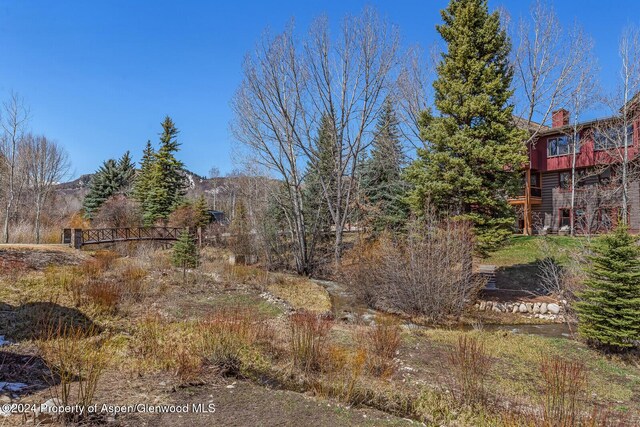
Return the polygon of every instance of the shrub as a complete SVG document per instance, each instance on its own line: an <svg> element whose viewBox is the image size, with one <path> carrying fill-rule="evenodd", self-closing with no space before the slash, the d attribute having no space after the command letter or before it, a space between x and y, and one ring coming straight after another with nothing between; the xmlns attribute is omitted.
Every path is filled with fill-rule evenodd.
<svg viewBox="0 0 640 427"><path fill-rule="evenodd" d="M544 357L540 365L540 370L544 383L542 398L542 410L543 426L569 427L580 425L582 413L581 408L581 399L586 396L587 379L585 367L582 362L566 360L557 357Z"/></svg>
<svg viewBox="0 0 640 427"><path fill-rule="evenodd" d="M49 329L46 339L37 341L38 346L48 367L52 373L52 383L54 391L61 405L77 404L85 408L92 404L100 379L107 364L108 357L105 345L92 336L96 333L92 330L85 330L60 323ZM76 422L80 420L80 414L76 412L68 415L70 421ZM75 396L72 396L72 389L71 384L76 381Z"/></svg>
<svg viewBox="0 0 640 427"><path fill-rule="evenodd" d="M457 345L453 347L448 357L455 384L454 396L461 402L467 404L481 404L485 402L486 398L486 391L484 383L484 379L492 364L491 359L485 350L484 345L477 338L464 335L459 338Z"/></svg>
<svg viewBox="0 0 640 427"><path fill-rule="evenodd" d="M138 203L122 194L118 194L108 198L100 207L93 216L92 223L94 227L104 228L121 227L134 227L142 225L142 218Z"/></svg>
<svg viewBox="0 0 640 427"><path fill-rule="evenodd" d="M449 220L440 222L430 219L422 222L414 221L407 225L408 232L406 236L384 234L376 243L356 246L344 262L342 274L343 280L351 285L361 299L374 308L398 310L408 314L425 316L433 320L439 320L447 316L459 316L469 301L473 301L482 284L472 273L473 235L471 225L466 222Z"/></svg>
<svg viewBox="0 0 640 427"><path fill-rule="evenodd" d="M84 292L90 303L94 304L100 310L107 313L114 313L117 309L118 304L122 299L123 296L122 289L119 285L115 283L96 280L88 280L84 286Z"/></svg>
<svg viewBox="0 0 640 427"><path fill-rule="evenodd" d="M401 330L397 323L392 319L387 317L380 317L374 326L367 328L360 338L369 354L369 367L373 374L379 376L389 376L393 371L395 366L393 361L400 346L401 342Z"/></svg>
<svg viewBox="0 0 640 427"><path fill-rule="evenodd" d="M327 337L332 325L331 321L324 316L304 311L294 313L290 317L290 329L291 337L290 346L294 366L306 373L320 370L319 369L326 350Z"/></svg>
<svg viewBox="0 0 640 427"><path fill-rule="evenodd" d="M186 277L186 268L194 268L197 266L199 259L198 249L192 236L186 231L180 233L179 240L173 245L172 260L172 264L176 267L182 268L184 280Z"/></svg>
<svg viewBox="0 0 640 427"><path fill-rule="evenodd" d="M264 317L255 309L239 307L226 307L217 311L199 324L200 348L201 354L213 365L217 367L222 375L241 375L251 368L250 364L254 361L251 356L259 357L255 353L256 347L273 338Z"/></svg>
<svg viewBox="0 0 640 427"><path fill-rule="evenodd" d="M640 250L637 237L631 235L626 227L620 225L614 232L596 240L592 247L594 255L590 257L591 265L587 271L586 288L577 295L581 300L576 305L579 321L579 332L589 343L617 351L632 348L640 341Z"/></svg>

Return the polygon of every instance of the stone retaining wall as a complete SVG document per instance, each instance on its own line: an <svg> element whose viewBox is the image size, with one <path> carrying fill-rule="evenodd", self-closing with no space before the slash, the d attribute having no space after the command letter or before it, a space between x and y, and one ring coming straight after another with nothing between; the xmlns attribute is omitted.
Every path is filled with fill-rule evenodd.
<svg viewBox="0 0 640 427"><path fill-rule="evenodd" d="M565 306L565 302L555 302L551 303L543 302L522 302L518 301L508 302L501 302L478 300L474 306L477 311L489 311L499 313L509 313L520 314L524 316L549 320L556 320L560 321L564 320Z"/></svg>

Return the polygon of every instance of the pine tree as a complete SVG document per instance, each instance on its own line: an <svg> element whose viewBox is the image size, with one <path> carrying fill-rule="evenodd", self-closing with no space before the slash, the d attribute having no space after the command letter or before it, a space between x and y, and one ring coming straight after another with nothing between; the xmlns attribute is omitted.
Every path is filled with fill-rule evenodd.
<svg viewBox="0 0 640 427"><path fill-rule="evenodd" d="M511 97L512 68L509 63L510 43L505 30L501 26L499 12L489 13L486 0L451 0L447 8L441 12L444 23L436 28L448 46L437 68L438 78L434 83L435 104L441 116L429 118L422 134L428 148L418 150L418 158L408 169L407 178L415 187L410 193L409 200L413 208L420 212L429 204L440 212L473 221L477 237L476 247L481 254L490 251L506 239L514 222L514 214L506 200L506 194L518 187L519 174L515 173L525 161L524 133L513 125Z"/></svg>
<svg viewBox="0 0 640 427"><path fill-rule="evenodd" d="M399 122L389 97L385 102L382 112L377 124L372 145L371 157L366 160L363 166L361 194L363 198L368 220L375 232L380 232L384 230L398 230L402 228L408 218L408 207L404 201L407 185L402 176L402 172L405 159L400 138Z"/></svg>
<svg viewBox="0 0 640 427"><path fill-rule="evenodd" d="M118 161L111 159L105 161L101 167L95 173L89 185L89 190L83 202L84 214L86 218L91 219L96 212L107 199L117 194L126 193L131 184L135 169L127 151Z"/></svg>
<svg viewBox="0 0 640 427"><path fill-rule="evenodd" d="M579 331L582 336L593 344L615 350L622 350L636 346L640 340L640 250L637 237L630 234L625 226L619 226L611 234L603 236L596 240L592 247L591 265L587 272L586 289L578 295L581 301L576 304L579 321Z"/></svg>
<svg viewBox="0 0 640 427"><path fill-rule="evenodd" d="M171 212L181 203L186 192L187 184L183 169L183 163L175 158L175 154L179 149L180 145L177 140L178 131L170 117L167 116L162 124L163 130L160 139L160 148L154 153L148 144L144 154L135 194L142 207L143 217L145 225L152 225L159 219L166 220Z"/></svg>
<svg viewBox="0 0 640 427"><path fill-rule="evenodd" d="M186 268L193 268L197 267L199 260L199 254L197 246L192 235L187 231L180 232L180 235L173 247L172 256L172 264L176 267L182 268L184 281L186 278Z"/></svg>

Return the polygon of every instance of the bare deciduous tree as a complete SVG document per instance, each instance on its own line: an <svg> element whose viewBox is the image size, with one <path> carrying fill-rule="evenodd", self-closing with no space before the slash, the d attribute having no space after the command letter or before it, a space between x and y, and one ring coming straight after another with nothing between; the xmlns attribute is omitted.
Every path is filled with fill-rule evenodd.
<svg viewBox="0 0 640 427"><path fill-rule="evenodd" d="M67 153L60 145L44 136L36 136L29 134L25 136L20 155L24 159L25 167L25 173L27 186L31 193L35 204L35 220L34 222L36 243L40 243L40 219L43 206L51 192L53 186L61 181L68 173L70 166Z"/></svg>
<svg viewBox="0 0 640 427"><path fill-rule="evenodd" d="M6 172L6 184L7 192L5 199L4 211L5 215L4 219L3 240L5 243L9 243L9 236L10 220L16 197L18 191L17 187L22 181L19 176L21 161L19 157L20 148L23 143L25 130L29 117L29 110L24 101L17 93L12 92L9 99L3 105L3 113L1 124L3 133L2 134L1 159L4 164L3 168Z"/></svg>
<svg viewBox="0 0 640 427"><path fill-rule="evenodd" d="M576 76L580 71L580 66L583 62L583 51L581 32L576 31L565 34L553 8L540 0L536 0L532 5L530 11L530 21L521 20L517 34L518 44L515 57L515 72L516 94L520 98L518 115L524 120L531 131L528 142L534 142L549 119L553 110L569 101Z"/></svg>
<svg viewBox="0 0 640 427"><path fill-rule="evenodd" d="M344 230L350 218L357 187L357 172L362 156L370 140L368 136L381 105L393 82L392 72L397 63L398 37L396 30L380 20L372 9L365 9L362 14L345 18L339 36L335 40L330 37L327 18L320 18L313 23L305 39L296 38L291 26L283 33L275 37L265 36L254 54L245 61L243 82L233 102L235 118L232 128L237 139L252 150L256 160L273 172L284 182L286 200L282 200L283 212L289 225L289 232L295 244L296 264L299 272L308 273L313 248L308 239L309 231L305 219L302 187L307 161L315 166L320 163L320 154L315 140L321 117L327 116L332 124L332 136L337 152L334 176L319 178L334 228L334 259L338 263L342 254Z"/></svg>
<svg viewBox="0 0 640 427"><path fill-rule="evenodd" d="M620 41L619 54L621 61L620 76L618 86L613 93L603 98L605 105L611 110L611 117L596 122L591 129L591 133L598 155L598 161L605 164L614 164L611 168L614 174L614 178L611 184L619 184L620 190L620 219L622 223L626 224L628 220L629 184L633 181L640 179L640 171L638 155L631 157L629 148L633 142L633 125L640 115L640 109L638 95L640 88L640 30L636 27L627 27L623 31Z"/></svg>
<svg viewBox="0 0 640 427"><path fill-rule="evenodd" d="M570 38L582 46L582 59L577 65L571 90L569 96L569 103L573 116L573 123L570 138L570 148L572 156L571 163L571 203L570 201L571 212L575 212L575 197L577 181L576 166L580 134L579 123L584 111L595 103L598 96L598 87L596 74L598 70L596 59L593 53L593 43L592 39L584 34L581 29L575 26L575 33ZM575 230L575 225L574 223L575 215L572 214L570 220L570 234L574 236Z"/></svg>

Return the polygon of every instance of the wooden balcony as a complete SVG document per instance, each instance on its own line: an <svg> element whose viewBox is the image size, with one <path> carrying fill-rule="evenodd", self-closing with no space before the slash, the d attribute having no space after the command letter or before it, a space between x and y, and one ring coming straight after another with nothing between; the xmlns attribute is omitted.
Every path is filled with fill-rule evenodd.
<svg viewBox="0 0 640 427"><path fill-rule="evenodd" d="M529 201L530 205L542 205L541 188L535 187L531 187L531 194L529 197ZM509 204L514 205L524 205L526 202L526 195L524 194L525 190L523 188L522 193L514 197L508 199Z"/></svg>

